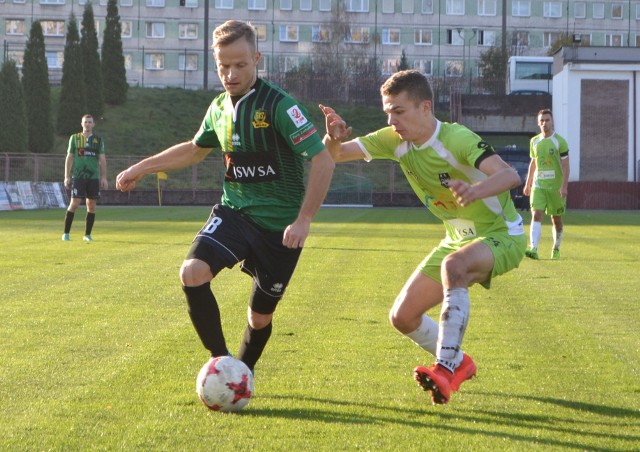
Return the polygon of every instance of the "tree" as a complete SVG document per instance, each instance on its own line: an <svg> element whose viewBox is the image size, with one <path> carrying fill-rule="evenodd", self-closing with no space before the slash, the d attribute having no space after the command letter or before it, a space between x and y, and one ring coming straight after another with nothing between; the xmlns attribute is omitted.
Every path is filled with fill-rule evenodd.
<svg viewBox="0 0 640 452"><path fill-rule="evenodd" d="M102 117L104 110L104 98L102 74L100 58L98 51L98 39L95 27L94 14L91 2L87 2L84 9L81 32L81 43L83 59L84 77L86 92L86 104L88 112L96 119Z"/></svg>
<svg viewBox="0 0 640 452"><path fill-rule="evenodd" d="M0 152L27 152L28 145L27 124L26 107L18 70L14 60L6 60L3 64L0 70L0 105L4 106L0 110L0 124L4 124L0 129Z"/></svg>
<svg viewBox="0 0 640 452"><path fill-rule="evenodd" d="M565 33L561 33L557 40L553 42L547 54L549 56L553 56L560 48L565 47L571 47L577 45L573 41L573 36Z"/></svg>
<svg viewBox="0 0 640 452"><path fill-rule="evenodd" d="M126 102L128 86L126 78L126 74L121 36L121 28L120 17L118 13L117 0L108 0L106 21L102 49L102 73L104 84L104 95L106 103L112 105L121 105Z"/></svg>
<svg viewBox="0 0 640 452"><path fill-rule="evenodd" d="M51 152L54 144L54 131L51 107L51 97L49 81L48 67L45 52L45 45L42 27L40 21L33 21L25 50L22 71L22 85L25 98L28 134L28 148L31 153L44 153Z"/></svg>
<svg viewBox="0 0 640 452"><path fill-rule="evenodd" d="M86 112L86 95L83 71L82 56L82 51L75 14L71 13L68 25L64 53L63 74L57 122L57 133L64 135L69 135L77 131L80 125L81 118Z"/></svg>
<svg viewBox="0 0 640 452"><path fill-rule="evenodd" d="M409 65L407 57L405 52L403 48L400 59L398 66L398 71L401 71L409 69Z"/></svg>
<svg viewBox="0 0 640 452"><path fill-rule="evenodd" d="M495 94L504 94L505 89L508 55L504 55L502 49L498 47L490 47L489 49L481 54L479 59L478 66L482 74L482 76L487 86L492 86Z"/></svg>

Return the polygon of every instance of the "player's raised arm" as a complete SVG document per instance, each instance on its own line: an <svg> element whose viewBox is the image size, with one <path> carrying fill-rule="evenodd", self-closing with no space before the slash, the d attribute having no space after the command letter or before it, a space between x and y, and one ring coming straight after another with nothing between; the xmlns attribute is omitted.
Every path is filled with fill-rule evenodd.
<svg viewBox="0 0 640 452"><path fill-rule="evenodd" d="M192 141L187 141L173 146L153 156L147 158L133 165L119 174L116 180L116 188L124 192L132 190L136 184L143 176L161 171L177 169L199 163L212 149L199 147Z"/></svg>

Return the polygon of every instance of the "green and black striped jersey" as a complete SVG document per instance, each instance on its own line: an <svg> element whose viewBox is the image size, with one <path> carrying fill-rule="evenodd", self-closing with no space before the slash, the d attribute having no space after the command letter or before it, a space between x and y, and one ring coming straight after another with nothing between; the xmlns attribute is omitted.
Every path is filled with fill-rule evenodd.
<svg viewBox="0 0 640 452"><path fill-rule="evenodd" d="M310 159L324 149L322 138L313 123L309 121L307 112L293 98L280 88L264 80L258 79L251 90L234 103L228 93L222 93L214 99L194 139L198 146L208 148L220 148L224 155L226 170L223 187L222 204L242 213L260 226L271 231L283 231L297 216L304 197L304 159Z"/></svg>

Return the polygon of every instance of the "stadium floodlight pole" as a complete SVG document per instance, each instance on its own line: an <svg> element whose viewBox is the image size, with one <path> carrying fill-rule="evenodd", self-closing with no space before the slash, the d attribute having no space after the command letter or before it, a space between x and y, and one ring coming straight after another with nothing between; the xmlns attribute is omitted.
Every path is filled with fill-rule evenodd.
<svg viewBox="0 0 640 452"><path fill-rule="evenodd" d="M203 88L205 91L208 90L208 70L209 50L208 46L209 34L209 0L204 0L204 59L203 84Z"/></svg>

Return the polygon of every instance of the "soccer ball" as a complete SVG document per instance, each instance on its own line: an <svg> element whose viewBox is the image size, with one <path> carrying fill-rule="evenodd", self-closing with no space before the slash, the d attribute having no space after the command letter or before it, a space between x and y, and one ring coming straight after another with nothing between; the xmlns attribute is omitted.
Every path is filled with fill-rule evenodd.
<svg viewBox="0 0 640 452"><path fill-rule="evenodd" d="M254 389L254 378L249 368L241 361L229 356L213 357L201 368L196 381L196 390L199 397L206 407L212 410L226 412L240 411L248 404Z"/></svg>

